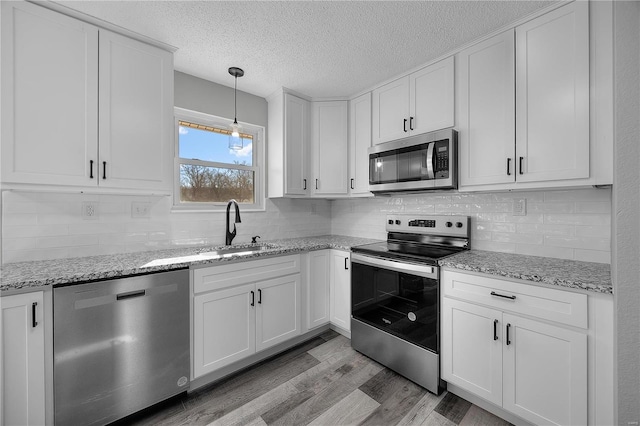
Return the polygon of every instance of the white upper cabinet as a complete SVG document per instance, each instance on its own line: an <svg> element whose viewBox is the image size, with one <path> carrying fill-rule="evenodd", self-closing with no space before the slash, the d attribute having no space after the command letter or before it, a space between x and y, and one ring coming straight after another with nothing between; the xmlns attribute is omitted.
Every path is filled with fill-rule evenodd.
<svg viewBox="0 0 640 426"><path fill-rule="evenodd" d="M594 181L595 174L607 174L596 170L607 169L605 164L600 165L590 154L603 141L590 139L590 65L589 2L573 2L468 48L457 54L457 106L459 138L459 162L460 186L461 190L508 189L577 185L606 183L606 179ZM603 113L596 107L597 114Z"/></svg>
<svg viewBox="0 0 640 426"><path fill-rule="evenodd" d="M454 126L454 58L450 57L378 88L372 92L372 135L373 145L409 136Z"/></svg>
<svg viewBox="0 0 640 426"><path fill-rule="evenodd" d="M54 183L65 185L95 185L95 181L90 181L90 166L88 156L97 154L98 132L98 28L26 2L2 2L2 182L41 184Z"/></svg>
<svg viewBox="0 0 640 426"><path fill-rule="evenodd" d="M267 164L268 172L268 197L272 198L281 197L293 197L308 196L309 190L308 164L310 124L309 126L310 105L309 101L285 92L280 92L268 98L268 145L267 150L268 160Z"/></svg>
<svg viewBox="0 0 640 426"><path fill-rule="evenodd" d="M377 144L396 139L400 139L409 135L409 77L406 76L376 89L372 93L372 130L373 144Z"/></svg>
<svg viewBox="0 0 640 426"><path fill-rule="evenodd" d="M347 101L322 101L320 102L312 102L312 152L314 175L314 181L311 189L313 195L348 195L348 151L347 136L348 132L347 123Z"/></svg>
<svg viewBox="0 0 640 426"><path fill-rule="evenodd" d="M458 54L457 74L458 80L458 117L459 171L460 185L490 184L515 182L514 156L515 152L515 78L514 74L515 64L514 31L510 30L504 33L466 49Z"/></svg>
<svg viewBox="0 0 640 426"><path fill-rule="evenodd" d="M517 180L524 182L566 179L589 178L589 18L588 1L577 1L528 22L516 28L516 112L516 150L518 173Z"/></svg>
<svg viewBox="0 0 640 426"><path fill-rule="evenodd" d="M173 60L172 53L98 28L31 3L2 3L2 88L2 176L3 182L22 184L43 184L172 191L173 107Z"/></svg>
<svg viewBox="0 0 640 426"><path fill-rule="evenodd" d="M369 196L373 195L369 191L369 171L368 150L371 146L371 93L367 93L350 101L349 110L349 183L350 195L354 196L365 195Z"/></svg>
<svg viewBox="0 0 640 426"><path fill-rule="evenodd" d="M137 188L159 189L170 188L172 184L173 146L173 61L171 53L111 32L100 30L99 63L100 87L99 115L100 119L99 137L100 185L115 188Z"/></svg>
<svg viewBox="0 0 640 426"><path fill-rule="evenodd" d="M410 109L409 126L411 134L419 134L454 126L454 56L445 59L409 75L410 83Z"/></svg>

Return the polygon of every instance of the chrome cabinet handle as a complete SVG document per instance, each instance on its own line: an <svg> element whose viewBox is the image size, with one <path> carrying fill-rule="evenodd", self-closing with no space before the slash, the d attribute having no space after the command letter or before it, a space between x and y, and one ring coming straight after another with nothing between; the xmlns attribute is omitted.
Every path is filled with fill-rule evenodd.
<svg viewBox="0 0 640 426"><path fill-rule="evenodd" d="M493 341L498 340L497 331L498 321L499 320L495 319L493 325Z"/></svg>
<svg viewBox="0 0 640 426"><path fill-rule="evenodd" d="M350 269L348 267L348 258L345 258L344 261L344 269L346 270Z"/></svg>
<svg viewBox="0 0 640 426"><path fill-rule="evenodd" d="M523 161L524 157L519 157L519 174L521 175L525 174L523 172Z"/></svg>
<svg viewBox="0 0 640 426"><path fill-rule="evenodd" d="M510 176L511 174L510 170L510 166L511 158L507 158L507 175Z"/></svg>
<svg viewBox="0 0 640 426"><path fill-rule="evenodd" d="M413 125L413 121L414 117L410 117L409 124L409 126L410 130L414 130Z"/></svg>
<svg viewBox="0 0 640 426"><path fill-rule="evenodd" d="M258 304L261 304L262 302L262 294L261 289L258 289Z"/></svg>
<svg viewBox="0 0 640 426"><path fill-rule="evenodd" d="M506 329L506 345L510 345L511 344L510 335L509 335L511 324L507 324Z"/></svg>
<svg viewBox="0 0 640 426"><path fill-rule="evenodd" d="M405 119L404 118L403 128L404 132L407 132L407 127L406 129L407 121L409 120Z"/></svg>
<svg viewBox="0 0 640 426"><path fill-rule="evenodd" d="M106 168L107 162L105 161L103 161L103 177L102 177L104 181L107 177L106 176Z"/></svg>
<svg viewBox="0 0 640 426"><path fill-rule="evenodd" d="M255 293L254 291L250 291L251 295L251 302L250 306L255 306Z"/></svg>
<svg viewBox="0 0 640 426"><path fill-rule="evenodd" d="M350 187L352 190L355 189L354 186L354 180L352 177L350 180Z"/></svg>
<svg viewBox="0 0 640 426"><path fill-rule="evenodd" d="M493 296L495 296L509 299L514 300L516 299L516 297L515 295L507 296L509 295L504 295L497 293L494 291L493 290L490 294Z"/></svg>
<svg viewBox="0 0 640 426"><path fill-rule="evenodd" d="M318 179L315 179L315 189L318 190Z"/></svg>
<svg viewBox="0 0 640 426"><path fill-rule="evenodd" d="M90 160L90 179L93 179L94 178L93 173L93 165L94 161L92 160Z"/></svg>
<svg viewBox="0 0 640 426"><path fill-rule="evenodd" d="M303 190L306 190L307 188L307 179L303 179Z"/></svg>

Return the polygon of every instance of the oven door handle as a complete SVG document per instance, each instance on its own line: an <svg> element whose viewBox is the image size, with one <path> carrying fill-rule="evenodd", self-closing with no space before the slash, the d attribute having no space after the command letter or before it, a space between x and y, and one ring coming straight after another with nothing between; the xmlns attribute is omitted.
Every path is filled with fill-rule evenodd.
<svg viewBox="0 0 640 426"><path fill-rule="evenodd" d="M351 262L352 266L355 264L361 264L369 266L377 267L402 273L421 276L428 278L437 278L437 270L434 266L422 265L400 261L388 260L370 256L361 255L356 253L351 253Z"/></svg>

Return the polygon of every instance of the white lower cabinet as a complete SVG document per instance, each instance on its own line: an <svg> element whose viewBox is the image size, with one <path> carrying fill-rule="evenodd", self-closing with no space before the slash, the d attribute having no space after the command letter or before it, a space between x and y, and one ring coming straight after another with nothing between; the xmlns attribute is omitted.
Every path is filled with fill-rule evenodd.
<svg viewBox="0 0 640 426"><path fill-rule="evenodd" d="M594 424L588 421L588 351L587 340L588 334L587 295L445 270L442 275L442 338L441 369L444 380L534 424L575 425Z"/></svg>
<svg viewBox="0 0 640 426"><path fill-rule="evenodd" d="M330 263L331 261L330 250L320 250L311 252L307 255L309 260L307 286L307 302L306 306L307 316L307 325L309 329L315 328L330 323Z"/></svg>
<svg viewBox="0 0 640 426"><path fill-rule="evenodd" d="M299 335L301 330L300 321L300 255L295 255L196 269L192 270L194 291L193 304L193 379L197 378Z"/></svg>
<svg viewBox="0 0 640 426"><path fill-rule="evenodd" d="M339 327L347 332L350 332L351 304L350 267L350 253L339 250L331 250L330 283L330 319L331 323Z"/></svg>
<svg viewBox="0 0 640 426"><path fill-rule="evenodd" d="M0 372L1 399L0 424L7 425L45 425L45 338L43 318L43 292L34 292L4 297L0 298L1 317L0 322L1 337Z"/></svg>

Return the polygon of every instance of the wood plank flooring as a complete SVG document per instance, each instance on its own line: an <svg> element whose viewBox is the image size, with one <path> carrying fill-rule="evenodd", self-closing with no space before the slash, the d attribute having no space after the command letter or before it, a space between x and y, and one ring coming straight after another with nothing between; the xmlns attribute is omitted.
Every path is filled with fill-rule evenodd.
<svg viewBox="0 0 640 426"><path fill-rule="evenodd" d="M454 426L492 425L501 426L509 423L454 395L446 392L437 397L410 381L353 350L348 339L332 331L327 331L319 336L241 372L188 394L184 394L116 422L113 426L132 425L253 425L308 425L321 426L344 425L431 425Z"/></svg>

